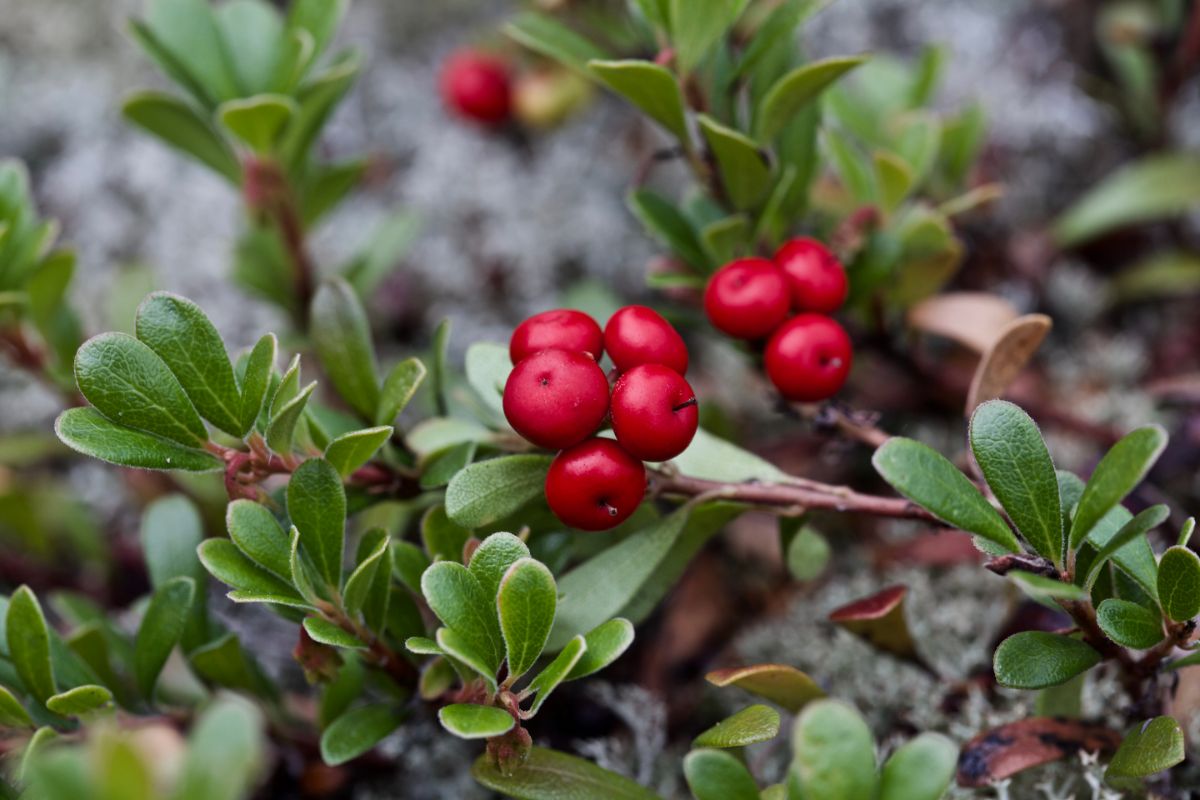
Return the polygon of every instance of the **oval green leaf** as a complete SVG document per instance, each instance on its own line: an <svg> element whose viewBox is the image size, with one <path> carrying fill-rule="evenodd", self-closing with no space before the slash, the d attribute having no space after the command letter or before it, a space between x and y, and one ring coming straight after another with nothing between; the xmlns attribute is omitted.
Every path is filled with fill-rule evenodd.
<svg viewBox="0 0 1200 800"><path fill-rule="evenodd" d="M374 420L378 410L380 395L376 358L366 314L354 290L343 280L336 279L323 283L313 299L310 331L320 361L334 386L345 401L365 419Z"/></svg>
<svg viewBox="0 0 1200 800"><path fill-rule="evenodd" d="M714 749L701 749L690 752L684 759L683 767L688 786L696 800L759 800L759 790L752 776L745 765L731 754Z"/></svg>
<svg viewBox="0 0 1200 800"><path fill-rule="evenodd" d="M341 715L329 725L321 736L320 747L322 758L328 765L335 766L349 761L369 751L379 742L398 728L403 721L403 713L389 706L381 705L369 705L352 709Z"/></svg>
<svg viewBox="0 0 1200 800"><path fill-rule="evenodd" d="M509 680L524 675L534 664L542 652L554 622L557 598L556 584L553 576L545 565L531 558L521 558L509 568L500 583L496 600L500 626L505 642Z"/></svg>
<svg viewBox="0 0 1200 800"><path fill-rule="evenodd" d="M1190 620L1200 614L1200 558L1189 549L1177 545L1170 548L1163 554L1159 564L1157 584L1159 599L1164 612L1170 619L1179 622Z"/></svg>
<svg viewBox="0 0 1200 800"><path fill-rule="evenodd" d="M1109 639L1122 646L1141 650L1151 648L1164 638L1162 619L1157 612L1130 601L1114 598L1108 598L1103 601L1096 610L1097 621L1101 629Z"/></svg>
<svg viewBox="0 0 1200 800"><path fill-rule="evenodd" d="M510 774L503 774L486 754L479 757L472 766L472 776L485 787L518 800L627 800L662 800L657 795L629 779L580 758L549 749L534 747L525 762Z"/></svg>
<svg viewBox="0 0 1200 800"><path fill-rule="evenodd" d="M780 714L766 705L752 705L719 722L696 737L693 743L693 747L722 748L740 747L755 743L768 741L778 735L780 724Z"/></svg>
<svg viewBox="0 0 1200 800"><path fill-rule="evenodd" d="M1039 689L1060 684L1089 669L1101 660L1099 653L1085 643L1066 636L1040 631L1027 631L1012 635L1003 641L994 654L994 670L997 681L1004 686L1021 689Z"/></svg>
<svg viewBox="0 0 1200 800"><path fill-rule="evenodd" d="M501 735L512 729L516 723L514 717L502 708L463 703L447 705L439 710L438 717L441 724L449 733L464 739L473 739L488 738Z"/></svg>
<svg viewBox="0 0 1200 800"><path fill-rule="evenodd" d="M461 471L448 484L445 499L446 512L453 521L467 528L479 528L501 520L542 496L546 475L552 458L539 455L511 455L473 463Z"/></svg>
<svg viewBox="0 0 1200 800"><path fill-rule="evenodd" d="M1093 472L1077 505L1071 527L1069 544L1072 550L1077 549L1091 531L1109 511L1116 507L1131 490L1140 483L1167 444L1167 434L1161 426L1146 426L1130 433L1117 442L1102 459Z"/></svg>

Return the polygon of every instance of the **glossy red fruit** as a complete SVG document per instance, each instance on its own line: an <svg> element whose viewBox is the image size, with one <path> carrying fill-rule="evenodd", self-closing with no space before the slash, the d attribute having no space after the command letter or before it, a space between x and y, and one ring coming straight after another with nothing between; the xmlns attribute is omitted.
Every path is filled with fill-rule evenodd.
<svg viewBox="0 0 1200 800"><path fill-rule="evenodd" d="M668 367L681 375L685 374L688 366L688 351L685 343L674 327L655 311L645 306L633 305L621 308L609 320L604 331L604 346L614 364L621 373L642 364L655 363Z"/></svg>
<svg viewBox="0 0 1200 800"><path fill-rule="evenodd" d="M618 525L631 515L643 499L646 488L646 473L643 463L629 454L616 442L609 439L592 438L560 453L550 465L545 484L546 499L552 511L566 525L583 530L604 530Z"/></svg>
<svg viewBox="0 0 1200 800"><path fill-rule="evenodd" d="M514 365L527 357L543 350L554 349L571 350L586 353L598 362L603 352L603 332L593 318L581 312L568 309L557 309L536 314L528 318L515 329L510 341L510 358Z"/></svg>
<svg viewBox="0 0 1200 800"><path fill-rule="evenodd" d="M777 251L774 261L786 276L790 288L793 309L804 312L832 313L842 306L848 294L848 280L842 264L824 244L812 238L801 237L790 240Z"/></svg>
<svg viewBox="0 0 1200 800"><path fill-rule="evenodd" d="M796 316L780 327L768 342L765 353L765 366L768 377L786 399L803 402L814 402L830 398L845 384L852 363L852 343L844 329L834 320L821 314L805 313Z"/></svg>
<svg viewBox="0 0 1200 800"><path fill-rule="evenodd" d="M790 296L786 278L780 269L771 261L759 258L747 258L733 261L718 270L709 280L705 293L705 310L713 326L728 335L739 339L756 340L766 338L785 320L790 308Z"/></svg>
<svg viewBox="0 0 1200 800"><path fill-rule="evenodd" d="M572 446L589 437L603 422L609 407L609 386L603 371L591 357L581 352L561 350L546 350L523 359L509 374L503 394L503 410L508 421L518 433L537 446L556 450Z"/></svg>
<svg viewBox="0 0 1200 800"><path fill-rule="evenodd" d="M470 50L462 50L451 55L443 66L439 83L443 99L449 108L464 117L489 125L501 124L509 118L511 110L511 81L508 68L504 62L488 55Z"/></svg>
<svg viewBox="0 0 1200 800"><path fill-rule="evenodd" d="M623 374L614 386L611 402L611 421L617 440L626 451L635 457L647 461L666 461L682 453L692 441L698 426L698 409L695 394L686 380L675 371L659 364L643 364Z"/></svg>

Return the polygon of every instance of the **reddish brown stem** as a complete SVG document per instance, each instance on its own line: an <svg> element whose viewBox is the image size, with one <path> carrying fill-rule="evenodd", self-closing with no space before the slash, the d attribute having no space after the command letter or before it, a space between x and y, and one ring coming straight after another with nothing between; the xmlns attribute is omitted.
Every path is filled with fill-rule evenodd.
<svg viewBox="0 0 1200 800"><path fill-rule="evenodd" d="M293 287L295 303L294 314L298 327L307 329L310 306L315 289L316 266L309 252L304 226L297 205L295 194L281 166L272 161L249 160L244 166L245 176L244 192L247 204L251 209L260 212L276 227L293 272Z"/></svg>

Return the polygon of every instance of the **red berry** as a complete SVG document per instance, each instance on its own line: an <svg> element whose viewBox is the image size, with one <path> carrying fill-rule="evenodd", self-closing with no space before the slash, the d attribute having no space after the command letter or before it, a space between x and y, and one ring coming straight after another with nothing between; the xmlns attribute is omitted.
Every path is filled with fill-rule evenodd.
<svg viewBox="0 0 1200 800"><path fill-rule="evenodd" d="M558 454L550 466L545 483L546 499L552 511L566 525L583 530L604 530L618 525L631 515L643 499L646 488L646 472L643 464L610 439L592 438Z"/></svg>
<svg viewBox="0 0 1200 800"><path fill-rule="evenodd" d="M733 261L721 268L710 278L705 293L705 310L714 327L735 338L755 340L767 337L786 319L790 306L790 300L787 281L783 273L769 260L758 258L747 258Z"/></svg>
<svg viewBox="0 0 1200 800"><path fill-rule="evenodd" d="M682 375L686 373L688 362L688 351L683 339L671 324L655 311L645 306L633 305L621 308L609 320L604 331L604 346L613 362L621 373L641 364L653 363L663 365Z"/></svg>
<svg viewBox="0 0 1200 800"><path fill-rule="evenodd" d="M508 377L503 394L503 407L506 418L516 431L535 445L549 449L561 449L581 442L598 428L607 414L609 402L609 386L603 371L590 356L576 351L546 350L528 357L517 364Z"/></svg>
<svg viewBox="0 0 1200 800"><path fill-rule="evenodd" d="M843 266L827 247L815 239L802 237L793 239L784 244L775 255L775 262L786 275L790 288L794 310L827 313L835 312L845 301L848 291L848 280Z"/></svg>
<svg viewBox="0 0 1200 800"><path fill-rule="evenodd" d="M514 365L530 355L544 350L553 349L571 350L586 353L598 362L603 352L603 333L598 324L588 315L568 308L538 313L528 318L515 329L510 341L510 358Z"/></svg>
<svg viewBox="0 0 1200 800"><path fill-rule="evenodd" d="M619 443L629 454L646 461L666 461L682 453L692 441L698 426L698 411L695 393L685 379L670 368L656 364L643 364L623 374L615 384L611 402L611 416L613 429Z"/></svg>
<svg viewBox="0 0 1200 800"><path fill-rule="evenodd" d="M443 66L440 78L440 90L446 105L462 116L489 125L501 123L509 118L511 103L511 89L509 71L505 63L486 54L468 50L453 53Z"/></svg>
<svg viewBox="0 0 1200 800"><path fill-rule="evenodd" d="M805 313L796 316L780 327L768 342L765 353L765 367L771 381L786 399L795 401L814 402L829 398L841 388L847 378L852 362L852 343L844 329L833 319L819 314Z"/></svg>

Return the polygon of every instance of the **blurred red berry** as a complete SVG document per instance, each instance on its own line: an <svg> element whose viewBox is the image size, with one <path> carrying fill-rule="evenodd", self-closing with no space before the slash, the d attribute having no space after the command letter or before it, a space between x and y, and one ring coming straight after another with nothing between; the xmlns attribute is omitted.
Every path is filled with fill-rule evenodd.
<svg viewBox="0 0 1200 800"><path fill-rule="evenodd" d="M777 251L774 261L786 276L790 289L793 309L802 312L832 313L842 306L848 294L848 280L843 266L827 247L815 239L802 237L790 240Z"/></svg>
<svg viewBox="0 0 1200 800"><path fill-rule="evenodd" d="M484 124L495 125L508 120L511 110L511 81L507 65L499 59L477 51L463 50L451 55L444 64L440 78L440 90L446 105L461 116Z"/></svg>

